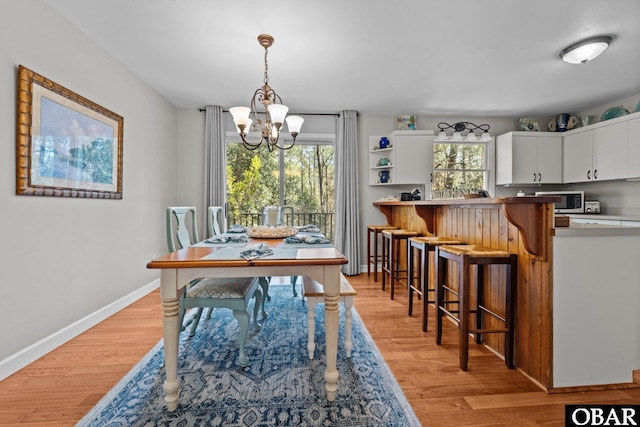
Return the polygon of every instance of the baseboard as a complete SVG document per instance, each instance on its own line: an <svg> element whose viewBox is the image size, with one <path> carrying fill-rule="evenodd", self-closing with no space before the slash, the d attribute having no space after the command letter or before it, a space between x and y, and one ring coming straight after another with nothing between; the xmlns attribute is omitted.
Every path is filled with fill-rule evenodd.
<svg viewBox="0 0 640 427"><path fill-rule="evenodd" d="M160 279L156 279L146 285L77 321L72 324L0 361L0 381L18 371L56 348L101 322L159 287L160 283Z"/></svg>
<svg viewBox="0 0 640 427"><path fill-rule="evenodd" d="M361 264L360 268L360 272L362 273L366 273L367 271L367 266L366 264L364 265ZM382 270L382 264L378 263L380 264L377 264L377 267L379 274ZM372 274L374 272L373 267L371 270Z"/></svg>

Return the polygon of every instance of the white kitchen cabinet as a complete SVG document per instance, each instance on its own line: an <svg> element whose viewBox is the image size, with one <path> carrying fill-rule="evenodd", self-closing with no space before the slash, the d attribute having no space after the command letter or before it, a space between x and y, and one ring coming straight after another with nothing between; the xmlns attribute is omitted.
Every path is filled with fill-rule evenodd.
<svg viewBox="0 0 640 427"><path fill-rule="evenodd" d="M627 178L640 178L640 117L627 122L628 126L627 145L628 154L627 159Z"/></svg>
<svg viewBox="0 0 640 427"><path fill-rule="evenodd" d="M627 122L621 122L597 128L593 130L593 176L595 180L610 180L627 178Z"/></svg>
<svg viewBox="0 0 640 427"><path fill-rule="evenodd" d="M496 185L523 184L553 184L562 183L562 157L563 153L562 136L554 133L509 132L496 138Z"/></svg>
<svg viewBox="0 0 640 427"><path fill-rule="evenodd" d="M631 232L627 235L589 235L587 229L584 236L578 231L571 235L553 237L553 388L633 383L633 371L640 369L640 311L637 306L640 299L637 271L634 267L640 257L640 235Z"/></svg>
<svg viewBox="0 0 640 427"><path fill-rule="evenodd" d="M584 182L593 180L593 146L593 133L585 129L581 132L571 134L563 137L563 182L567 183Z"/></svg>
<svg viewBox="0 0 640 427"><path fill-rule="evenodd" d="M373 149L379 146L379 142L382 136L369 136L369 185L430 184L433 166L433 131L415 131L395 131L388 135L390 147L385 149ZM380 183L380 171L388 171L389 177L389 183ZM380 165L380 159L387 158L389 165Z"/></svg>
<svg viewBox="0 0 640 427"><path fill-rule="evenodd" d="M628 138L628 121L623 117L609 123L600 123L592 127L567 132L563 139L563 183L588 182L629 178L628 165L629 161Z"/></svg>

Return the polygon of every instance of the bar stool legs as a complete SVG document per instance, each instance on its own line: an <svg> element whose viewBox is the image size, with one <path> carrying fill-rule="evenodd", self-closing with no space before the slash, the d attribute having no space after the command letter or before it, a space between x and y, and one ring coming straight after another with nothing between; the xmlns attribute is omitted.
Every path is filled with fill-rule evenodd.
<svg viewBox="0 0 640 427"><path fill-rule="evenodd" d="M378 253L378 243L379 237L383 230L397 229L397 227L390 225L369 225L367 228L367 276L370 276L371 272L371 268L373 265L374 277L374 282L377 282L378 262L382 260L382 256ZM373 236L373 252L371 251L372 247L371 241Z"/></svg>
<svg viewBox="0 0 640 427"><path fill-rule="evenodd" d="M433 289L429 289L429 252L433 252L436 246L443 245L458 245L463 243L458 240L442 236L422 236L409 238L407 247L408 305L408 315L411 316L413 311L413 293L417 294L422 300L422 331L426 332L428 328L428 312L429 304L435 303L435 285ZM415 251L419 251L420 255L418 264L415 261ZM418 284L414 284L417 279ZM430 294L433 294L430 300Z"/></svg>
<svg viewBox="0 0 640 427"><path fill-rule="evenodd" d="M395 286L396 281L407 278L407 276L402 276L402 273L407 273L408 270L402 268L401 259L401 251L400 242L418 235L418 233L413 231L398 229L400 230L384 230L382 233L382 260L383 264L382 273L382 290L385 290L387 274L389 278L390 290L390 298L394 300Z"/></svg>
<svg viewBox="0 0 640 427"><path fill-rule="evenodd" d="M504 251L490 249L472 245L436 246L436 344L440 346L442 337L442 319L445 315L453 320L459 326L460 352L460 369L466 372L468 365L468 337L470 333L474 334L476 343L480 344L484 334L493 333L505 333L505 347L504 351L505 363L508 368L513 369L514 365L513 357L515 336L515 311L517 276L517 255ZM485 306L484 290L484 266L506 265L505 313L504 317L492 311ZM447 285L447 260L458 263L458 292ZM470 265L477 265L477 272L475 302L475 309L471 309ZM498 319L504 324L504 328L496 329L489 329L484 327L482 317L483 313ZM471 313L474 313L474 327L470 329ZM449 305L457 305L457 310L451 309ZM457 300L449 300L450 296L457 296Z"/></svg>

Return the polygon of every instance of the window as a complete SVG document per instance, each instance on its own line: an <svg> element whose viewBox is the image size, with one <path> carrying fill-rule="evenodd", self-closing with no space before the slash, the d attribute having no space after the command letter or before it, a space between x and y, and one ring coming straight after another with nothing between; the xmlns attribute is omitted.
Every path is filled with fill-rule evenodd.
<svg viewBox="0 0 640 427"><path fill-rule="evenodd" d="M443 143L434 143L434 165L431 195L433 199L462 197L466 194L475 193L483 189L488 189L489 185L488 178L488 142L449 142Z"/></svg>
<svg viewBox="0 0 640 427"><path fill-rule="evenodd" d="M333 142L307 140L299 141L290 150L275 150L270 153L265 146L252 151L244 148L241 143L227 142L227 202L229 223L247 226L262 224L262 207L269 205L292 206L294 210L293 225L317 224L331 241L333 240L334 228L334 197L335 193L334 184L335 147Z"/></svg>

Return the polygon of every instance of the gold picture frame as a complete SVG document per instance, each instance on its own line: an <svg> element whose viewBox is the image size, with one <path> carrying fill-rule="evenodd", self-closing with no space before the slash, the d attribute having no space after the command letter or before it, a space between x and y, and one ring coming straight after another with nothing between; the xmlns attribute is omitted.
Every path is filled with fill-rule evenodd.
<svg viewBox="0 0 640 427"><path fill-rule="evenodd" d="M21 195L87 198L112 199L122 199L123 129L123 117L20 65L18 70L17 107L16 194Z"/></svg>

